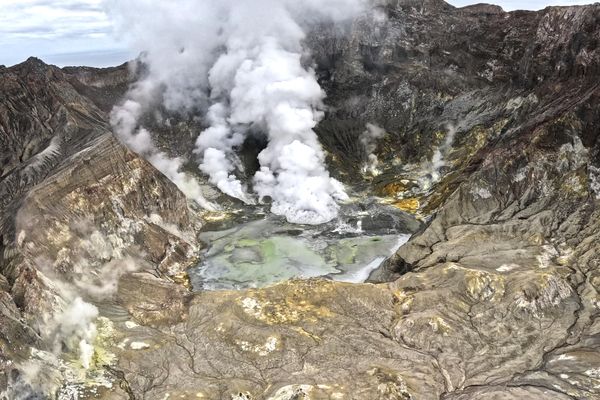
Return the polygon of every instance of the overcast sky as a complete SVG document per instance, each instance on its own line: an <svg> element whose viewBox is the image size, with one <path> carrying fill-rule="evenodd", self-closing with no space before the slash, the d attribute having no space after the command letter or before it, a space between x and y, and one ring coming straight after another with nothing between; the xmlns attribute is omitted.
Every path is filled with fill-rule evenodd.
<svg viewBox="0 0 600 400"><path fill-rule="evenodd" d="M136 55L127 50L126 44L116 39L112 33L112 25L103 8L103 0L0 0L0 64L11 65L21 62L31 56L37 56L47 62L61 66L72 65L108 66L117 65ZM548 5L565 5L588 4L594 1L560 0L499 0L495 2L506 10L523 9L541 9ZM450 0L451 5L460 6L476 3L482 1ZM177 1L175 0L155 0L159 1Z"/></svg>
<svg viewBox="0 0 600 400"><path fill-rule="evenodd" d="M49 63L60 65L86 65L103 66L120 64L132 56L124 43L120 43L112 36L112 25L102 6L103 0L0 0L0 64L11 65L22 61L31 56L36 56Z"/></svg>

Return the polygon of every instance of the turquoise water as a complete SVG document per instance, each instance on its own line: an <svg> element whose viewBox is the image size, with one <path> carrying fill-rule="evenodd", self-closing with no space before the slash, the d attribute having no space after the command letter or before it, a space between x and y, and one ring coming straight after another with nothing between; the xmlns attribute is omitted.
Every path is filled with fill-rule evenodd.
<svg viewBox="0 0 600 400"><path fill-rule="evenodd" d="M408 240L409 235L387 235L371 236L356 228L350 235L347 228L342 232L334 230L321 230L317 227L301 227L288 224L272 218L266 218L258 221L249 222L227 230L201 233L200 238L209 246L202 256L202 263L188 271L195 290L239 289L264 286L293 278L307 278L324 276L335 280L351 282L364 282L371 272Z"/></svg>

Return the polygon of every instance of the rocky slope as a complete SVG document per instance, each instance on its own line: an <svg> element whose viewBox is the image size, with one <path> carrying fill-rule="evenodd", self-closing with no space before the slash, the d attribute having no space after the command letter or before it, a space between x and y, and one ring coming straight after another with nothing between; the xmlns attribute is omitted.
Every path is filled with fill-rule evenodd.
<svg viewBox="0 0 600 400"><path fill-rule="evenodd" d="M2 97L2 138L4 159L0 184L2 248L1 293L3 298L1 312L3 334L0 341L1 386L9 385L20 390L21 379L14 366L32 356L31 347L53 354L57 347L69 347L56 332L66 328L61 316L80 297L103 299L112 293L120 275L137 270L151 270L158 276L173 280L193 262L198 244L191 230L194 223L185 198L175 186L146 162L120 144L111 134L105 105L97 98L117 100L127 86L127 69L120 68L116 79L109 71L94 71L95 77L89 80L79 69L74 75L31 58L23 64L1 71ZM17 393L9 391L6 398L19 398ZM47 359L39 362L46 368ZM102 95L93 95L102 88Z"/></svg>
<svg viewBox="0 0 600 400"><path fill-rule="evenodd" d="M80 397L138 399L190 398L225 399L600 399L600 173L600 5L506 13L497 7L481 5L457 9L437 0L381 1L374 12L343 26L317 25L307 38L330 109L318 129L334 173L354 188L376 193L427 222L373 279L381 283L353 285L320 280L292 281L261 290L189 293L179 274L194 261L202 218L168 180L110 136L107 113L122 95L130 79L126 67L104 70L50 67L35 59L0 71L1 200L0 327L0 391L8 400L33 393L73 398L54 375L50 386L30 387L23 361L32 357L46 368L57 345L56 332L66 325L59 317L78 296L98 306L104 322L97 322L96 349L86 379L102 377L113 385L77 387ZM378 174L362 173L359 168L368 155L359 140L367 122L381 126L387 134L377 142ZM194 131L186 120L161 132L170 148L178 133ZM57 340L62 353L78 352L66 340Z"/></svg>

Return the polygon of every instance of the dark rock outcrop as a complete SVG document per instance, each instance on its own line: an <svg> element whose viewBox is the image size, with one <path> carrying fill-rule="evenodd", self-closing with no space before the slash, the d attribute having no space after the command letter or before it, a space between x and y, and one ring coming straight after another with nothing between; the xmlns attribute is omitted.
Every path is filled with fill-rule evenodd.
<svg viewBox="0 0 600 400"><path fill-rule="evenodd" d="M486 4L456 9L440 0L377 1L374 12L343 26L318 25L306 36L321 83L328 94L328 115L317 129L335 174L359 189L379 193L396 206L417 213L427 224L392 258L377 279L394 278L390 283L352 285L320 280L292 281L261 290L190 293L173 282L194 257L196 217L176 188L148 164L121 146L109 133L107 113L125 89L129 78L126 66L113 69L54 68L34 59L16 67L0 69L0 198L2 250L0 261L0 369L0 391L12 381L16 362L28 356L29 349L43 347L44 339L36 309L52 313L54 293L46 275L76 286L82 271L109 272L121 280L115 303L109 305L114 343L102 344L117 357L103 366L115 385L94 395L100 398L322 399L600 399L600 111L600 5L548 8L538 12L507 12ZM387 134L378 144L380 175L366 177L359 169L366 155L359 138L367 122L382 126ZM194 131L184 118L162 138L176 152L184 151L175 133Z"/></svg>

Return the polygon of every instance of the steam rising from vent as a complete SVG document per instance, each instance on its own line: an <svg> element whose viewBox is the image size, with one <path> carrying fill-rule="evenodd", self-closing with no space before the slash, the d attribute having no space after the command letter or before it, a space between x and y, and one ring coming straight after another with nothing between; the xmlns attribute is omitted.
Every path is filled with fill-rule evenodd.
<svg viewBox="0 0 600 400"><path fill-rule="evenodd" d="M313 69L306 65L302 44L305 28L319 19L347 19L361 10L363 0L305 0L256 0L252 1L220 0L183 0L174 2L126 1L107 0L107 4L119 27L131 36L136 49L143 52L148 71L144 79L136 84L130 94L130 98L145 109L153 98L162 98L162 104L167 110L201 115L207 126L198 136L194 152L198 156L200 168L221 191L248 203L267 198L272 199L272 212L286 216L290 222L315 224L329 221L337 215L338 201L347 198L341 184L329 176L325 166L325 156L313 129L323 116L325 94L319 86ZM142 149L151 161L158 154L163 161L173 161L172 171L179 171L177 160L168 160L151 145L149 135L142 131L134 132L141 113L136 112L123 115L123 109L133 108L125 104L114 115L114 124L128 145ZM251 131L263 133L268 139L267 147L258 155L260 167L253 180L253 194L239 179L241 168L236 152Z"/></svg>
<svg viewBox="0 0 600 400"><path fill-rule="evenodd" d="M419 179L419 185L422 190L428 190L442 178L442 168L446 166L446 161L444 158L451 151L457 129L453 124L446 125L447 132L444 141L435 151L430 163L427 164L426 171L427 175L423 176Z"/></svg>
<svg viewBox="0 0 600 400"><path fill-rule="evenodd" d="M76 297L63 311L58 317L56 321L59 331L57 334L59 338L64 339L66 338L76 342L80 358L83 368L88 369L90 368L91 363L94 352L93 343L96 338L97 333L94 321L98 316L98 309L93 305L84 301L80 297ZM59 354L59 348L54 351Z"/></svg>
<svg viewBox="0 0 600 400"><path fill-rule="evenodd" d="M456 133L456 129L454 125L448 125L446 126L448 132L442 145L436 149L432 158L432 179L435 181L439 180L440 176L440 171L442 167L446 166L446 162L444 159L444 155L451 149L454 139Z"/></svg>
<svg viewBox="0 0 600 400"><path fill-rule="evenodd" d="M378 126L367 122L365 131L359 137L360 141L364 148L367 159L362 168L363 173L369 173L374 176L381 174L378 169L379 161L375 153L377 146L377 141L385 135L385 131Z"/></svg>
<svg viewBox="0 0 600 400"><path fill-rule="evenodd" d="M202 208L213 210L215 206L206 201L202 194L201 187L193 177L182 171L184 160L180 158L170 158L166 153L159 150L154 143L149 131L144 128L137 128L139 120L148 107L150 99L157 93L156 87L146 84L135 85L129 92L127 100L119 106L115 107L111 113L110 121L116 134L129 148L143 156L157 169L170 179L187 197L196 201Z"/></svg>

